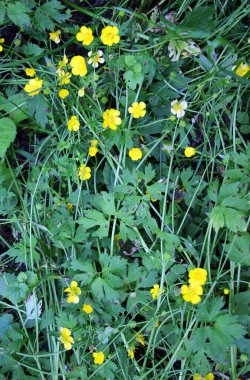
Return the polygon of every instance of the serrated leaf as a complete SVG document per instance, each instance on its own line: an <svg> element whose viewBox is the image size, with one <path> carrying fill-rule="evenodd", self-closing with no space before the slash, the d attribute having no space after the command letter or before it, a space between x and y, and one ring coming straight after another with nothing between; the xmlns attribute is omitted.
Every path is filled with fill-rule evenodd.
<svg viewBox="0 0 250 380"><path fill-rule="evenodd" d="M47 108L48 106L46 101L43 96L38 94L38 95L31 97L33 98L29 100L28 106L28 110L30 115L35 117L35 119L39 125L41 125L44 129L47 123L47 115L46 117L47 112Z"/></svg>
<svg viewBox="0 0 250 380"><path fill-rule="evenodd" d="M234 238L233 246L231 243L227 245L226 246L226 251L229 252L229 259L234 262L240 264L250 266L250 237L249 233L245 232L242 232L235 240Z"/></svg>
<svg viewBox="0 0 250 380"><path fill-rule="evenodd" d="M0 121L0 158L3 158L5 155L7 150L11 143L15 140L16 134L16 126L14 122L9 118L1 118Z"/></svg>
<svg viewBox="0 0 250 380"><path fill-rule="evenodd" d="M199 304L197 312L197 316L199 321L204 322L211 322L215 320L216 320L216 318L221 312L225 303L222 297L216 297L215 299L209 300L205 303Z"/></svg>
<svg viewBox="0 0 250 380"><path fill-rule="evenodd" d="M112 302L113 301L120 298L120 294L110 286L109 285L105 280L100 277L96 278L91 285L91 290L93 297L97 297L97 299L101 300L105 299Z"/></svg>
<svg viewBox="0 0 250 380"><path fill-rule="evenodd" d="M44 49L43 49L36 44L30 43L28 43L22 47L23 53L27 56L38 56L43 53Z"/></svg>
<svg viewBox="0 0 250 380"><path fill-rule="evenodd" d="M28 13L32 12L31 11L25 4L19 1L18 1L14 3L9 3L7 6L7 12L8 16L12 22L16 25L20 27L30 27L31 25L30 17L29 17Z"/></svg>
<svg viewBox="0 0 250 380"><path fill-rule="evenodd" d="M94 227L98 227L96 231L92 232L92 236L95 236L101 238L106 237L108 236L109 228L109 223L102 213L96 210L87 210L84 212L85 216L85 217L79 219L78 222L80 224L87 230Z"/></svg>

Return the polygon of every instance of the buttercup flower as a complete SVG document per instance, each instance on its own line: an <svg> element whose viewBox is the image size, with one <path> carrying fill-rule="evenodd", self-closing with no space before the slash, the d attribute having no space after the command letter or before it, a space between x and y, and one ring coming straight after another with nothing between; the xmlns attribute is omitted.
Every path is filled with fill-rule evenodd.
<svg viewBox="0 0 250 380"><path fill-rule="evenodd" d="M128 112L133 115L133 118L137 118L144 117L146 113L146 104L143 102L134 102L131 107L128 108Z"/></svg>
<svg viewBox="0 0 250 380"><path fill-rule="evenodd" d="M87 46L91 44L94 39L93 33L91 29L92 28L85 27L87 26L82 26L80 29L80 33L79 31L76 35L77 42L78 41L82 42L82 44Z"/></svg>
<svg viewBox="0 0 250 380"><path fill-rule="evenodd" d="M67 303L75 303L75 304L79 303L79 299L78 295L82 294L81 293L81 290L79 286L78 288L78 283L76 281L72 281L70 284L70 287L67 288L63 291L68 293Z"/></svg>
<svg viewBox="0 0 250 380"><path fill-rule="evenodd" d="M103 56L103 52L100 50L99 50L95 53L94 53L91 51L88 52L88 56L90 57L88 61L88 64L92 64L92 67L95 68L96 68L101 64L105 62L104 58L101 56Z"/></svg>
<svg viewBox="0 0 250 380"><path fill-rule="evenodd" d="M181 118L185 115L185 111L184 111L187 107L187 103L186 101L180 102L177 100L175 100L171 102L171 112L172 114L177 116L177 118Z"/></svg>
<svg viewBox="0 0 250 380"><path fill-rule="evenodd" d="M195 148L191 147L186 147L184 151L184 155L189 158L195 155L196 151Z"/></svg>
<svg viewBox="0 0 250 380"><path fill-rule="evenodd" d="M4 38L1 38L0 41L0 52L4 51L3 50L3 46L1 44L2 44L6 41L5 40Z"/></svg>
<svg viewBox="0 0 250 380"><path fill-rule="evenodd" d="M85 76L87 73L87 69L84 57L80 56L75 56L71 59L70 64L72 68L72 74L74 75Z"/></svg>
<svg viewBox="0 0 250 380"><path fill-rule="evenodd" d="M82 88L78 90L78 95L79 97L83 97L85 94L85 90L83 86Z"/></svg>
<svg viewBox="0 0 250 380"><path fill-rule="evenodd" d="M60 98L64 99L65 98L69 95L69 91L66 89L61 89L58 94Z"/></svg>
<svg viewBox="0 0 250 380"><path fill-rule="evenodd" d="M25 85L24 90L24 91L28 93L28 96L33 96L39 94L41 90L43 84L43 80L41 80L38 78L33 78L35 79L31 79L27 82L29 83Z"/></svg>
<svg viewBox="0 0 250 380"><path fill-rule="evenodd" d="M91 305L89 304L84 304L82 308L82 312L83 311L87 314L89 314L93 312L93 309Z"/></svg>
<svg viewBox="0 0 250 380"><path fill-rule="evenodd" d="M104 28L103 28L101 32L101 40L104 45L113 46L111 45L115 44L119 43L120 40L119 31L118 27L114 26L108 26Z"/></svg>
<svg viewBox="0 0 250 380"><path fill-rule="evenodd" d="M94 363L100 365L104 362L105 358L104 353L102 352L95 352L92 354L94 361Z"/></svg>
<svg viewBox="0 0 250 380"><path fill-rule="evenodd" d="M119 111L115 109L107 109L103 114L103 127L106 129L108 127L113 130L116 130L119 125L121 124L120 111Z"/></svg>
<svg viewBox="0 0 250 380"><path fill-rule="evenodd" d="M213 373L208 373L207 375L203 376L197 373L195 373L193 377L193 380L214 380L214 376Z"/></svg>
<svg viewBox="0 0 250 380"><path fill-rule="evenodd" d="M68 57L65 55L64 55L62 60L58 62L58 68L59 70L66 67L68 63Z"/></svg>
<svg viewBox="0 0 250 380"><path fill-rule="evenodd" d="M99 143L97 139L93 139L90 141L91 145L91 146L96 147Z"/></svg>
<svg viewBox="0 0 250 380"><path fill-rule="evenodd" d="M196 304L202 301L200 296L203 294L203 290L201 285L195 284L190 284L189 286L185 285L184 284L181 288L181 293L183 297L184 301L189 302L193 303L191 304Z"/></svg>
<svg viewBox="0 0 250 380"><path fill-rule="evenodd" d="M73 131L75 132L79 130L80 126L80 123L76 116L73 116L68 120L67 125L68 129L70 132Z"/></svg>
<svg viewBox="0 0 250 380"><path fill-rule="evenodd" d="M70 83L71 74L69 73L67 73L63 70L59 69L55 72L57 72L59 81L59 85L65 85L69 83Z"/></svg>
<svg viewBox="0 0 250 380"><path fill-rule="evenodd" d="M190 270L189 273L189 283L192 284L204 285L207 279L207 272L205 269L201 268L195 268L197 269Z"/></svg>
<svg viewBox="0 0 250 380"><path fill-rule="evenodd" d="M58 30L57 31L49 33L50 39L57 44L60 43L60 38L61 32L62 31Z"/></svg>
<svg viewBox="0 0 250 380"><path fill-rule="evenodd" d="M96 147L92 147L94 146L90 147L88 151L89 155L89 156L93 157L96 156L97 152L98 154L98 148Z"/></svg>
<svg viewBox="0 0 250 380"><path fill-rule="evenodd" d="M250 65L249 65L245 63L241 63L237 69L235 70L237 71L235 71L238 76L243 77L250 71ZM233 70L235 67L234 65Z"/></svg>
<svg viewBox="0 0 250 380"><path fill-rule="evenodd" d="M133 344L132 346L130 346L128 354L128 356L132 361L134 359L134 355L135 347Z"/></svg>
<svg viewBox="0 0 250 380"><path fill-rule="evenodd" d="M225 288L224 291L223 289L224 295L228 295L230 292L229 288Z"/></svg>
<svg viewBox="0 0 250 380"><path fill-rule="evenodd" d="M86 167L84 164L80 164L82 165L80 166L78 174L80 178L80 180L87 180L91 178L91 169L90 167Z"/></svg>
<svg viewBox="0 0 250 380"><path fill-rule="evenodd" d="M142 152L140 148L133 148L131 149L130 149L129 153L129 157L134 161L140 160L142 157Z"/></svg>
<svg viewBox="0 0 250 380"><path fill-rule="evenodd" d="M70 211L71 212L74 206L72 203L68 202L66 205L66 206L69 212Z"/></svg>
<svg viewBox="0 0 250 380"><path fill-rule="evenodd" d="M136 341L142 345L142 346L146 346L145 345L144 335L142 333L138 333L136 336Z"/></svg>
<svg viewBox="0 0 250 380"><path fill-rule="evenodd" d="M34 77L36 74L35 70L33 69L35 68L26 68L25 71L26 75L30 77Z"/></svg>
<svg viewBox="0 0 250 380"><path fill-rule="evenodd" d="M72 337L71 336L71 331L69 329L61 327L60 330L60 339L61 343L63 343L66 350L70 350L72 345L73 344L75 343Z"/></svg>
<svg viewBox="0 0 250 380"><path fill-rule="evenodd" d="M160 286L157 284L156 284L152 287L154 288L151 288L150 292L152 296L153 299L157 299L160 295ZM163 287L162 292L162 294L165 293L165 289Z"/></svg>

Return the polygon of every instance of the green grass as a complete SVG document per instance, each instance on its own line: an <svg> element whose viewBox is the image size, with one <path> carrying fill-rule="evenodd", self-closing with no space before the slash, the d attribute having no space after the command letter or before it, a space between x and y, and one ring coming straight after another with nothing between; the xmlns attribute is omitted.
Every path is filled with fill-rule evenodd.
<svg viewBox="0 0 250 380"><path fill-rule="evenodd" d="M161 1L158 8L152 1L141 1L139 5L127 1L107 2L101 6L92 6L88 2L74 3L64 0L65 9L56 3L57 14L46 2L17 6L22 18L8 13L0 20L0 36L6 39L1 53L0 134L0 245L1 251L0 296L0 379L118 379L130 380L155 379L193 379L196 372L202 378L212 372L215 379L248 379L250 369L248 300L249 296L249 146L249 71L244 77L236 73L242 63L249 63L249 2L210 1ZM72 75L70 84L58 85L57 65L65 53L70 58L78 54L88 60L87 51L100 49L104 52L105 63L94 70L88 63L88 75L81 77ZM188 272L195 268L206 268L207 279L200 302L196 305L183 301L181 286L188 283ZM121 37L120 43L107 48L99 39L102 28L108 25L118 25ZM29 79L25 74L26 67L34 67L37 76L44 81L39 95L28 96L24 89ZM120 109L122 124L114 131L102 126L102 113L109 108ZM84 47L74 38L82 24L92 28L95 38L92 45ZM200 50L198 54L181 55L175 62L169 58L169 46L190 48L191 39ZM63 290L76 280L81 290L79 303L67 303L67 295ZM132 102L146 102L147 110L145 117L136 119L127 111ZM180 120L171 114L171 102L176 99L189 103L184 115ZM60 327L69 328L74 339L71 350L66 350L60 339ZM5 139L6 127L2 118L11 119L14 123L11 146ZM91 179L82 182L78 175L80 163L91 168ZM81 123L77 132L68 132L67 122L74 114ZM139 147L143 154L141 160L132 161L128 154L131 147ZM62 41L57 45L49 39L49 32L62 29ZM88 151L92 139L99 140L97 156L89 157ZM37 16L43 9L55 25L42 27L43 20ZM103 352L106 358L101 365L93 363L92 352ZM160 286L159 297L153 300L149 291L156 284ZM67 88L71 94L63 101L57 94L61 88ZM195 156L188 158L183 154L187 146L196 148ZM94 310L89 316L82 311L83 304L91 304ZM28 296L33 296L33 311L27 312ZM15 38L8 37L8 31L15 26L18 30ZM144 334L145 346L136 340L137 334ZM175 12L172 22L164 19L171 11ZM77 95L80 87L85 87L84 98ZM135 347L133 360L127 354ZM226 287L231 291L228 295L223 294ZM64 70L71 71L69 63Z"/></svg>

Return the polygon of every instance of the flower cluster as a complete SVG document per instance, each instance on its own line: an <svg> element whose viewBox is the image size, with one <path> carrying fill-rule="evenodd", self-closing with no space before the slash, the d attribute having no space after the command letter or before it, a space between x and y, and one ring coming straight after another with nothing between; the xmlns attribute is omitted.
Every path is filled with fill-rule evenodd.
<svg viewBox="0 0 250 380"><path fill-rule="evenodd" d="M90 141L91 145L88 151L89 155L90 156L92 157L96 156L96 155L98 152L97 144L98 146L98 140L94 139Z"/></svg>
<svg viewBox="0 0 250 380"><path fill-rule="evenodd" d="M103 44L108 46L112 46L114 44L118 44L120 40L119 31L118 27L114 26L106 26L106 27L102 29L100 38ZM82 26L76 36L77 41L82 42L82 45L88 46L93 42L94 38L92 29L85 26Z"/></svg>
<svg viewBox="0 0 250 380"><path fill-rule="evenodd" d="M68 120L67 125L68 129L71 133L71 131L77 132L78 131L80 127L80 123L76 116L73 116Z"/></svg>
<svg viewBox="0 0 250 380"><path fill-rule="evenodd" d="M197 304L202 301L200 296L203 294L203 290L202 286L206 283L207 279L207 272L205 269L201 268L195 268L197 269L190 270L189 273L189 285L183 285L181 288L181 293L183 297L184 301L189 302L193 304Z"/></svg>
<svg viewBox="0 0 250 380"><path fill-rule="evenodd" d="M70 284L70 286L63 291L68 293L68 297L67 302L70 303L75 303L75 304L79 303L79 297L77 297L81 294L81 290L76 281L72 281Z"/></svg>

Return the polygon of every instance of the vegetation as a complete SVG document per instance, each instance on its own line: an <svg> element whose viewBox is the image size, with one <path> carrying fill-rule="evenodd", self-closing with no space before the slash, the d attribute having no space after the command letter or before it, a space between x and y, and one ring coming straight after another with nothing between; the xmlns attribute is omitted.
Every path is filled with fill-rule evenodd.
<svg viewBox="0 0 250 380"><path fill-rule="evenodd" d="M112 1L0 0L0 212L1 216L0 233L1 266L0 279L0 379L30 380L34 379L181 380L246 379L250 377L249 257L249 186L250 150L248 145L250 64L249 57L249 22L250 6L248 1L179 1Z"/></svg>

